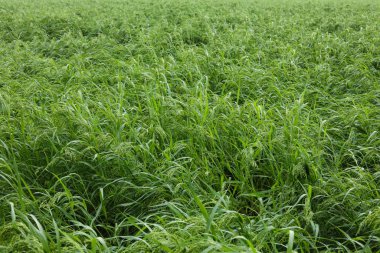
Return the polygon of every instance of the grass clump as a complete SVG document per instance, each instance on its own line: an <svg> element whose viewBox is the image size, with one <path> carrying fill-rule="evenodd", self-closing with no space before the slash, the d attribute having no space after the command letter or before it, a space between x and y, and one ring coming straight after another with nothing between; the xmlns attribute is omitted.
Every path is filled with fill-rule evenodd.
<svg viewBox="0 0 380 253"><path fill-rule="evenodd" d="M0 187L0 252L376 252L380 250L380 165L380 124L379 5L376 1L325 1L303 2L295 0L158 1L145 0L111 1L6 1L0 0Z"/></svg>

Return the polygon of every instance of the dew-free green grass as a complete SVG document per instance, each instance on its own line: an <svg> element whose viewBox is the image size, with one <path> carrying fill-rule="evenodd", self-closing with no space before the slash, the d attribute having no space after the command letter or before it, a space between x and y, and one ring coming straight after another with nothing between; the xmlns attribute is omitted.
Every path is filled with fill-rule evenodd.
<svg viewBox="0 0 380 253"><path fill-rule="evenodd" d="M301 1L297 0L189 0L42 0L0 1L0 252L301 252L380 252L380 2L373 0L350 1L336 0Z"/></svg>

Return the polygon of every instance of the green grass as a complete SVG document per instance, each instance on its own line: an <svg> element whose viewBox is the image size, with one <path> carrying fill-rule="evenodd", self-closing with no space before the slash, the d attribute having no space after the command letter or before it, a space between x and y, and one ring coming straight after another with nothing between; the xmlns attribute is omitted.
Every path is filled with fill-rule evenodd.
<svg viewBox="0 0 380 253"><path fill-rule="evenodd" d="M0 252L305 252L380 252L380 19L380 2L371 0L356 1L240 0L205 1L123 0L96 1L62 0L0 0Z"/></svg>

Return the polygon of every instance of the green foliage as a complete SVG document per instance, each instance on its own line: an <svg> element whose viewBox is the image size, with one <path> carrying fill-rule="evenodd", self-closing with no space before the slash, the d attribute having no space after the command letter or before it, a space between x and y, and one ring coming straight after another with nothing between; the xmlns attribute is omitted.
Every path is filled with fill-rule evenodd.
<svg viewBox="0 0 380 253"><path fill-rule="evenodd" d="M54 0L0 1L0 190L0 252L376 252L380 251L380 69L379 2L369 0L359 1L321 0L316 1L280 0L165 1L161 0L102 1Z"/></svg>

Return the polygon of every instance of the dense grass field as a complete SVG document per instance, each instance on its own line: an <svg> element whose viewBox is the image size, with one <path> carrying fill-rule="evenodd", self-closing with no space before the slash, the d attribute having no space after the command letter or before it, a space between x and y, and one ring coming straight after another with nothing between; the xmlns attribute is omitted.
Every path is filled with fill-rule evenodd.
<svg viewBox="0 0 380 253"><path fill-rule="evenodd" d="M298 0L189 0L11 0L0 0L0 252L343 252L380 252L380 0L349 1L337 0L302 1Z"/></svg>

